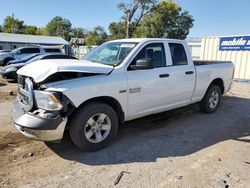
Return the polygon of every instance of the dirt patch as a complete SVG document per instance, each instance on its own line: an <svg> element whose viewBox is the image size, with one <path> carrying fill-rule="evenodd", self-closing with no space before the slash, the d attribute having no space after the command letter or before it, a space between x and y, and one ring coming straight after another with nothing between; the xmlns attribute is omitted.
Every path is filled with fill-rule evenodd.
<svg viewBox="0 0 250 188"><path fill-rule="evenodd" d="M0 98L8 97L10 96L17 95L17 85L16 81L11 80L7 80L0 77Z"/></svg>
<svg viewBox="0 0 250 188"><path fill-rule="evenodd" d="M214 115L201 114L196 104L180 109L144 118L130 122L120 128L116 141L106 149L92 153L85 153L76 148L71 141L67 133L61 144L47 143L27 139L15 130L10 119L10 109L12 98L0 99L1 109L3 105L5 110L0 112L0 187L125 187L247 187L250 183L249 175L250 165L250 84L235 84L232 91L224 97L220 108ZM123 174L117 185L114 185L122 171L130 172Z"/></svg>

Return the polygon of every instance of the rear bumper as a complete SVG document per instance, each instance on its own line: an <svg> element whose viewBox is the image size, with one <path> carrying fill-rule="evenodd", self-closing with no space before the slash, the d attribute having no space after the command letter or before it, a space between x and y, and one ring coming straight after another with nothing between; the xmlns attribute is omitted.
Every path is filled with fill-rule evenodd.
<svg viewBox="0 0 250 188"><path fill-rule="evenodd" d="M21 102L19 101L17 96L17 98L13 104L12 109L12 119L14 123L17 130L25 136L32 139L46 141L57 141L62 139L63 137L64 131L66 126L67 120L63 118L59 115L54 116L53 114L36 111L36 113L32 113L26 112L23 110L23 106Z"/></svg>

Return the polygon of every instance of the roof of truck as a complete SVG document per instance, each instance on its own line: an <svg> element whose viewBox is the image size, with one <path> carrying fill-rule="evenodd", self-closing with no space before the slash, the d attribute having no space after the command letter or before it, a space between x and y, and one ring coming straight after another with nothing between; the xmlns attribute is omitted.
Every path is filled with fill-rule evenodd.
<svg viewBox="0 0 250 188"><path fill-rule="evenodd" d="M110 41L111 42L134 42L138 43L142 42L151 41L159 40L164 41L170 41L168 40L173 41L177 41L175 42L180 41L184 41L182 40L177 39L161 38L131 38L127 39L121 39Z"/></svg>

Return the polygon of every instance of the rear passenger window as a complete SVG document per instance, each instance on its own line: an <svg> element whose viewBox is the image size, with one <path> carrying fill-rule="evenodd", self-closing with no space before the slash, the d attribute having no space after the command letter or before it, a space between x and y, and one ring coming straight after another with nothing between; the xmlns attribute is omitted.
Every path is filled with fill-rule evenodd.
<svg viewBox="0 0 250 188"><path fill-rule="evenodd" d="M182 44L174 43L169 43L169 46L171 53L172 60L173 66L186 65L188 64L186 53L184 48Z"/></svg>
<svg viewBox="0 0 250 188"><path fill-rule="evenodd" d="M62 51L59 49L47 48L49 49L45 49L43 50L47 53L60 53Z"/></svg>
<svg viewBox="0 0 250 188"><path fill-rule="evenodd" d="M164 67L166 66L165 49L163 43L153 43L146 45L137 55L134 60L133 60L131 64L135 64L137 60L147 58L152 58L154 61L154 68Z"/></svg>

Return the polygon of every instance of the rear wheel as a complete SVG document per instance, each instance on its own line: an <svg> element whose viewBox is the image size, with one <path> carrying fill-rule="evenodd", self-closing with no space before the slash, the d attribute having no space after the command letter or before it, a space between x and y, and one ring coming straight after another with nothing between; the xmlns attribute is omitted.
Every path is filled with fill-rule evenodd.
<svg viewBox="0 0 250 188"><path fill-rule="evenodd" d="M94 102L86 105L80 108L73 117L70 123L70 134L73 142L81 149L85 151L95 151L104 148L112 142L116 135L118 127L118 119L116 114L112 107L103 103Z"/></svg>
<svg viewBox="0 0 250 188"><path fill-rule="evenodd" d="M205 95L200 103L200 107L201 111L209 114L214 113L218 108L220 104L221 98L221 91L220 87L216 85L211 85L213 86L210 86Z"/></svg>

